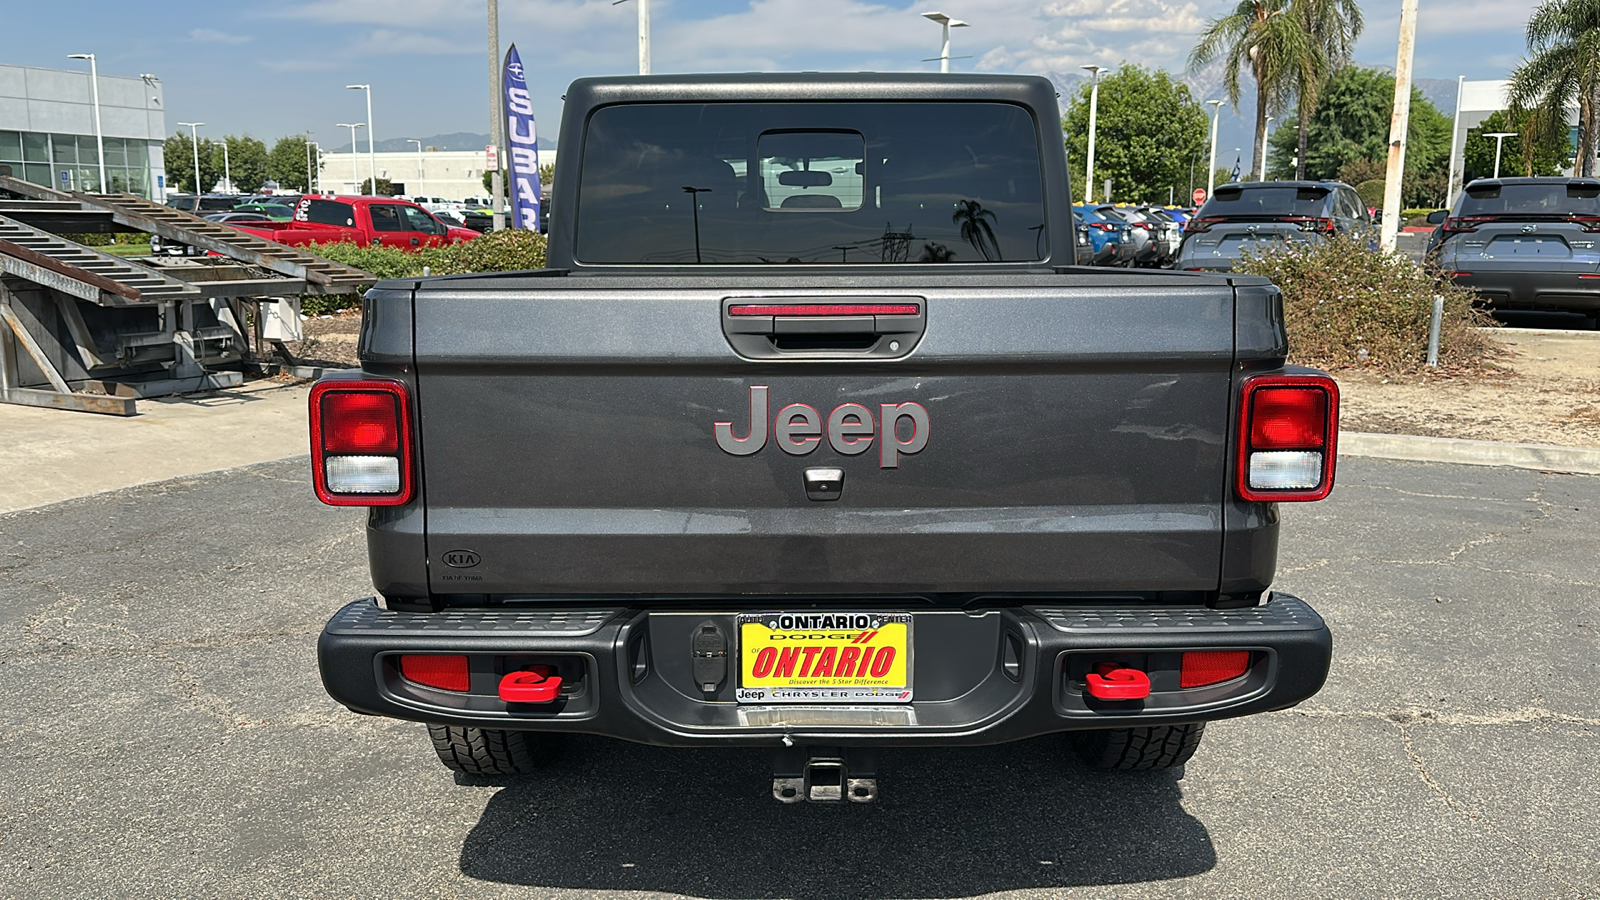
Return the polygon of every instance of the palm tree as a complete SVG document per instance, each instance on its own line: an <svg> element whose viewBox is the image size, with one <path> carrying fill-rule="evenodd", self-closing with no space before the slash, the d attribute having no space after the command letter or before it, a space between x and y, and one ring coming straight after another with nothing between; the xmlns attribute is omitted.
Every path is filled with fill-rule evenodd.
<svg viewBox="0 0 1600 900"><path fill-rule="evenodd" d="M994 232L988 221L996 219L996 213L984 208L977 200L959 200L951 221L959 224L961 238L975 247L986 261L990 261L1000 259L1000 249Z"/></svg>
<svg viewBox="0 0 1600 900"><path fill-rule="evenodd" d="M1295 174L1297 180L1304 179L1308 129L1309 123L1321 98L1321 93L1333 73L1350 62L1354 45L1365 25L1357 0L1291 0L1290 10L1312 41L1311 51L1301 55L1296 70L1298 149Z"/></svg>
<svg viewBox="0 0 1600 900"><path fill-rule="evenodd" d="M1557 122L1565 121L1566 108L1576 96L1579 128L1577 175L1594 176L1597 148L1600 141L1600 0L1547 0L1531 15L1525 32L1530 55L1512 74L1507 96L1513 114L1535 109Z"/></svg>
<svg viewBox="0 0 1600 900"><path fill-rule="evenodd" d="M1265 147L1266 117L1281 110L1295 94L1298 85L1296 75L1308 55L1320 54L1320 47L1291 12L1291 0L1239 0L1232 12L1210 21L1187 61L1191 73L1217 59L1225 60L1225 85L1229 101L1237 109L1241 100L1240 72L1247 69L1256 85L1256 119L1252 171L1258 171ZM1313 60L1312 65L1326 66Z"/></svg>

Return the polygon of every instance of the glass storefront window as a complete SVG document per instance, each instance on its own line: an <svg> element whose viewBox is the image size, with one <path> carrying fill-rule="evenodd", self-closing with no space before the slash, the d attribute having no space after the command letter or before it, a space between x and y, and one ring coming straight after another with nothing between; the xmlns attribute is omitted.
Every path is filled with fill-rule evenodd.
<svg viewBox="0 0 1600 900"><path fill-rule="evenodd" d="M51 169L48 164L36 163L31 163L24 166L24 180L37 184L48 186L52 185L51 176Z"/></svg>
<svg viewBox="0 0 1600 900"><path fill-rule="evenodd" d="M56 134L51 136L51 160L58 164L72 164L78 162L76 137L69 135Z"/></svg>
<svg viewBox="0 0 1600 900"><path fill-rule="evenodd" d="M125 143L123 139L113 138L108 138L104 140L105 152L105 162L107 166L122 166L126 164L126 158Z"/></svg>
<svg viewBox="0 0 1600 900"><path fill-rule="evenodd" d="M18 132L0 131L0 161L14 161L19 162L23 159L21 145L21 136Z"/></svg>
<svg viewBox="0 0 1600 900"><path fill-rule="evenodd" d="M99 160L97 141L93 135L78 136L77 140L78 154L78 162L89 165L96 165Z"/></svg>
<svg viewBox="0 0 1600 900"><path fill-rule="evenodd" d="M23 159L28 162L41 163L46 163L50 162L47 138L46 134L34 133L22 133Z"/></svg>
<svg viewBox="0 0 1600 900"><path fill-rule="evenodd" d="M146 142L137 140L127 140L126 145L126 151L127 165L131 167L147 168L149 163L148 146Z"/></svg>

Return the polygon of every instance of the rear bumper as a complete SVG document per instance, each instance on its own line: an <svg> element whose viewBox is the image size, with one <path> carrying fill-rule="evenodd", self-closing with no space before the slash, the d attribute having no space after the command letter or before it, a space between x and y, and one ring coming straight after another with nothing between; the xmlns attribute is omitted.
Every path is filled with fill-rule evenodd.
<svg viewBox="0 0 1600 900"><path fill-rule="evenodd" d="M1279 592L1261 606L1244 609L1032 606L976 611L914 612L912 702L869 706L740 705L736 700L739 650L732 644L725 681L712 693L699 692L690 657L690 636L708 622L736 636L734 612L626 608L455 610L432 614L383 611L371 599L349 604L330 621L319 639L319 664L324 685L333 698L356 712L433 723L501 729L582 732L665 746L776 746L783 742L892 746L993 744L1062 731L1206 721L1291 707L1314 695L1325 682L1331 657L1331 634L1320 616L1300 599ZM398 659L401 653L465 654L472 667L470 692L458 693L419 685L401 678ZM1180 689L1178 667L1183 651L1249 650L1250 668L1239 678L1207 687ZM565 679L560 699L544 706L503 703L495 692L500 676L531 664L553 665ZM1083 675L1102 661L1149 671L1153 691L1146 700L1099 702L1084 694Z"/></svg>
<svg viewBox="0 0 1600 900"><path fill-rule="evenodd" d="M1555 272L1534 270L1520 271L1496 271L1473 268L1465 272L1451 271L1455 283L1475 290L1489 306L1500 308L1575 311L1589 312L1600 310L1600 277L1593 273Z"/></svg>

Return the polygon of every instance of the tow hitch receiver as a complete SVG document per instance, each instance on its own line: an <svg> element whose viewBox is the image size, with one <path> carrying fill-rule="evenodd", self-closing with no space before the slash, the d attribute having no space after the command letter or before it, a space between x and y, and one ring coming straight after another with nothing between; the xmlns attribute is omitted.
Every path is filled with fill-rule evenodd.
<svg viewBox="0 0 1600 900"><path fill-rule="evenodd" d="M876 773L877 751L863 748L786 747L777 751L774 758L773 797L783 803L796 803L806 800L821 802L835 802L843 800L860 803L872 803L878 796Z"/></svg>
<svg viewBox="0 0 1600 900"><path fill-rule="evenodd" d="M554 674L554 667L545 665L534 665L527 670L508 673L501 680L498 687L499 698L508 703L525 703L544 704L554 702L558 697L563 678Z"/></svg>

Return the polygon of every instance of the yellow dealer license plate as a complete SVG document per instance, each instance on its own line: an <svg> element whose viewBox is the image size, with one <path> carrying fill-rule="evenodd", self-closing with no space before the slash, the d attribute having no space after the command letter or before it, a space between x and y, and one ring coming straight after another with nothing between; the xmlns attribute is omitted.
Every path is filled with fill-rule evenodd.
<svg viewBox="0 0 1600 900"><path fill-rule="evenodd" d="M737 695L741 703L900 703L912 700L912 616L908 613L792 613L776 612L739 615L740 683Z"/></svg>

